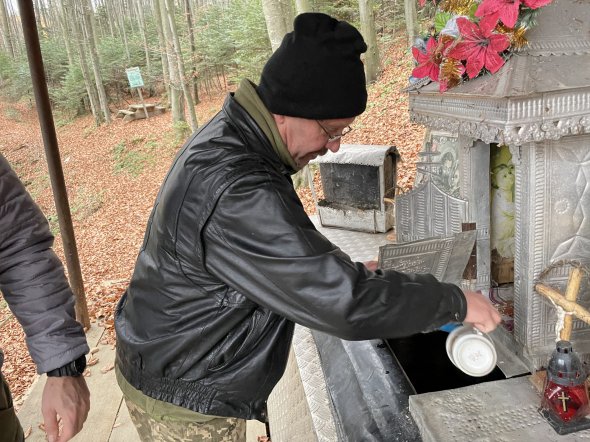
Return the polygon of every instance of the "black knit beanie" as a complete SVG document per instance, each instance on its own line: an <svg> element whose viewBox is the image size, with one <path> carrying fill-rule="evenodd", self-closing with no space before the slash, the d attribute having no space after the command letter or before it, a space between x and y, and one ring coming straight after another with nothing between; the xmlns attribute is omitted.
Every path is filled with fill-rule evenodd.
<svg viewBox="0 0 590 442"><path fill-rule="evenodd" d="M279 47L264 66L257 92L269 111L275 114L310 119L328 119L351 118L361 114L365 110L367 98L366 83L363 64L359 56L368 49L359 31L347 22L337 20L325 14L317 13L304 13L297 16L294 22L294 31L287 34Z"/></svg>

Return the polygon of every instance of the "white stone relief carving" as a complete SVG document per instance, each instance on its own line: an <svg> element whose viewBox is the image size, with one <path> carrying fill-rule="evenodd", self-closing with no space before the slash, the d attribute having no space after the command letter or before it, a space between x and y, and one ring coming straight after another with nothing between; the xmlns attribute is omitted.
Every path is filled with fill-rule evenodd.
<svg viewBox="0 0 590 442"><path fill-rule="evenodd" d="M521 161L522 157L521 152L521 147L517 145L511 144L508 145L511 154L512 156L512 161L515 166L515 167L521 165Z"/></svg>
<svg viewBox="0 0 590 442"><path fill-rule="evenodd" d="M564 136L590 133L590 116L560 119L542 123L532 123L501 129L484 123L468 122L461 122L449 118L428 116L423 114L411 113L411 121L435 129L459 133L466 136L481 140L489 144L494 143L513 145L522 145L529 142L538 142L546 140L558 140Z"/></svg>
<svg viewBox="0 0 590 442"><path fill-rule="evenodd" d="M568 239L557 246L551 260L570 259L577 259L590 256L590 148L587 146L581 146L577 149L571 149L560 146L554 146L556 154L565 163L573 164L577 172L572 190L569 194L570 199L562 198L555 203L554 209L557 214L564 214L570 205L574 207L571 219L573 235Z"/></svg>

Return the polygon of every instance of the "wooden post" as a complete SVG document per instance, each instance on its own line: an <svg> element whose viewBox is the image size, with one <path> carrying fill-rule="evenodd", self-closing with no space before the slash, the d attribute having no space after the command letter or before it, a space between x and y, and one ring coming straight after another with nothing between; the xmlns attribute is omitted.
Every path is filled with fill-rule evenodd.
<svg viewBox="0 0 590 442"><path fill-rule="evenodd" d="M582 278L582 272L580 268L574 268L572 272L570 273L566 289L565 295L565 299L568 301L576 302L577 296L580 289L581 282ZM571 335L573 326L573 319L572 315L566 315L564 322L564 328L561 330L560 337L563 340L570 340Z"/></svg>
<svg viewBox="0 0 590 442"><path fill-rule="evenodd" d="M565 297L559 292L552 288L542 284L536 284L534 288L536 292L546 297L565 310L570 314L583 321L590 325L590 312L575 302L581 284L582 272L580 268L575 268L571 273L567 285ZM572 326L571 322L573 318L566 318L563 329L560 334L560 339L565 340L570 340Z"/></svg>
<svg viewBox="0 0 590 442"><path fill-rule="evenodd" d="M49 96L33 6L32 2L25 0L19 0L18 4L20 12L32 81L32 84L47 161L51 184L53 192L64 249L65 260L71 287L75 297L75 306L76 318L86 330L90 328L89 315L85 296L84 287L71 216L55 127Z"/></svg>
<svg viewBox="0 0 590 442"><path fill-rule="evenodd" d="M149 119L149 115L142 95L141 89L139 86L137 89L139 95L140 101L143 107L145 113L146 119Z"/></svg>

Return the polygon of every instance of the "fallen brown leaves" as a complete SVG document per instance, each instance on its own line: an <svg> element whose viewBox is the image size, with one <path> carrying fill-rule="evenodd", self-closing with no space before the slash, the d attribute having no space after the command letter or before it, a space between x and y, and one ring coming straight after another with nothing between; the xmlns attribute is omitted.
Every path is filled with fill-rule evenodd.
<svg viewBox="0 0 590 442"><path fill-rule="evenodd" d="M114 363L110 363L104 367L100 369L101 373L105 374L110 371L114 369Z"/></svg>
<svg viewBox="0 0 590 442"><path fill-rule="evenodd" d="M108 126L95 127L90 116L79 118L57 130L61 155L80 259L90 317L93 326L104 327L107 332L100 343L114 345L113 310L126 287L142 240L146 222L158 189L180 144L173 142L171 132L171 114L167 113L160 116L130 123L115 120ZM55 218L55 210L36 112L23 104L3 103L0 109L0 150L9 160L45 214ZM7 378L17 404L36 376L35 365L28 354L22 329L0 297L0 345L6 356L3 372ZM141 174L137 177L125 172L115 173L114 147L123 141L128 149L152 143L154 156L146 161ZM219 109L224 98L224 94L204 100L196 109L201 122L207 120ZM61 241L57 236L54 248L63 261L63 249ZM97 201L92 211L85 210L88 199ZM3 112L9 106L13 112ZM57 228L54 221L50 226Z"/></svg>
<svg viewBox="0 0 590 442"><path fill-rule="evenodd" d="M408 80L413 67L413 59L407 48L407 39L399 37L393 43L382 51L383 70L378 82L370 86L368 91L369 95L367 110L354 121L354 129L346 138L346 143L396 146L402 158L402 163L398 169L397 184L402 191L406 191L412 188L415 175L415 164L418 158L418 152L422 145L425 131L424 127L410 122L408 108L408 94L402 91L408 84Z"/></svg>
<svg viewBox="0 0 590 442"><path fill-rule="evenodd" d="M89 312L93 326L103 327L108 331L100 343L114 345L113 311L131 276L136 256L142 241L146 222L159 187L179 146L170 140L171 112L150 119L124 123L119 118L107 126L95 127L89 115L58 128L58 138L84 281ZM366 112L355 121L355 129L347 138L347 143L396 145L404 161L398 175L398 186L406 191L412 185L417 154L422 142L424 128L409 123L407 94L401 92L411 71L411 57L407 51L403 38L384 51L385 67L380 80L369 88L369 105ZM0 151L6 156L46 215L56 216L36 112L23 104L3 103L0 109ZM35 377L35 365L28 354L22 329L6 307L0 304L0 346L6 354L4 370L17 404ZM114 147L123 142L129 152L150 146L152 157L147 160L137 176L126 172L115 172ZM196 107L199 120L202 124L220 109L225 94L206 99ZM309 214L316 210L309 189L301 188L298 193ZM58 237L55 243L55 250L63 260L62 244ZM321 192L319 177L315 175L316 191ZM13 109L10 113L2 111L8 108Z"/></svg>
<svg viewBox="0 0 590 442"><path fill-rule="evenodd" d="M398 38L389 46L382 50L383 70L377 82L368 88L368 99L367 110L354 121L354 130L344 139L347 144L384 145L397 147L401 157L401 162L398 166L397 175L397 184L400 191L404 193L413 187L419 152L422 146L425 131L424 127L410 122L408 108L408 94L402 91L407 85L413 66L413 59L406 46L407 42L405 38ZM309 214L315 213L315 206L309 188L300 188L297 192ZM316 173L314 180L317 191L321 192L321 184Z"/></svg>

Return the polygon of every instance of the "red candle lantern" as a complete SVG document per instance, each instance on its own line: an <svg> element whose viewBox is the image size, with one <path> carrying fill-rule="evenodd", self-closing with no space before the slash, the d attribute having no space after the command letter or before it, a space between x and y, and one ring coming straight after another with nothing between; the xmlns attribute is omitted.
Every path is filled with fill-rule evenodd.
<svg viewBox="0 0 590 442"><path fill-rule="evenodd" d="M557 342L556 347L551 356L547 369L547 375L544 387L543 397L540 411L559 434L566 434L586 427L588 420L584 418L590 411L588 395L585 383L587 376L586 371L578 356L574 351L570 342L562 340Z"/></svg>

